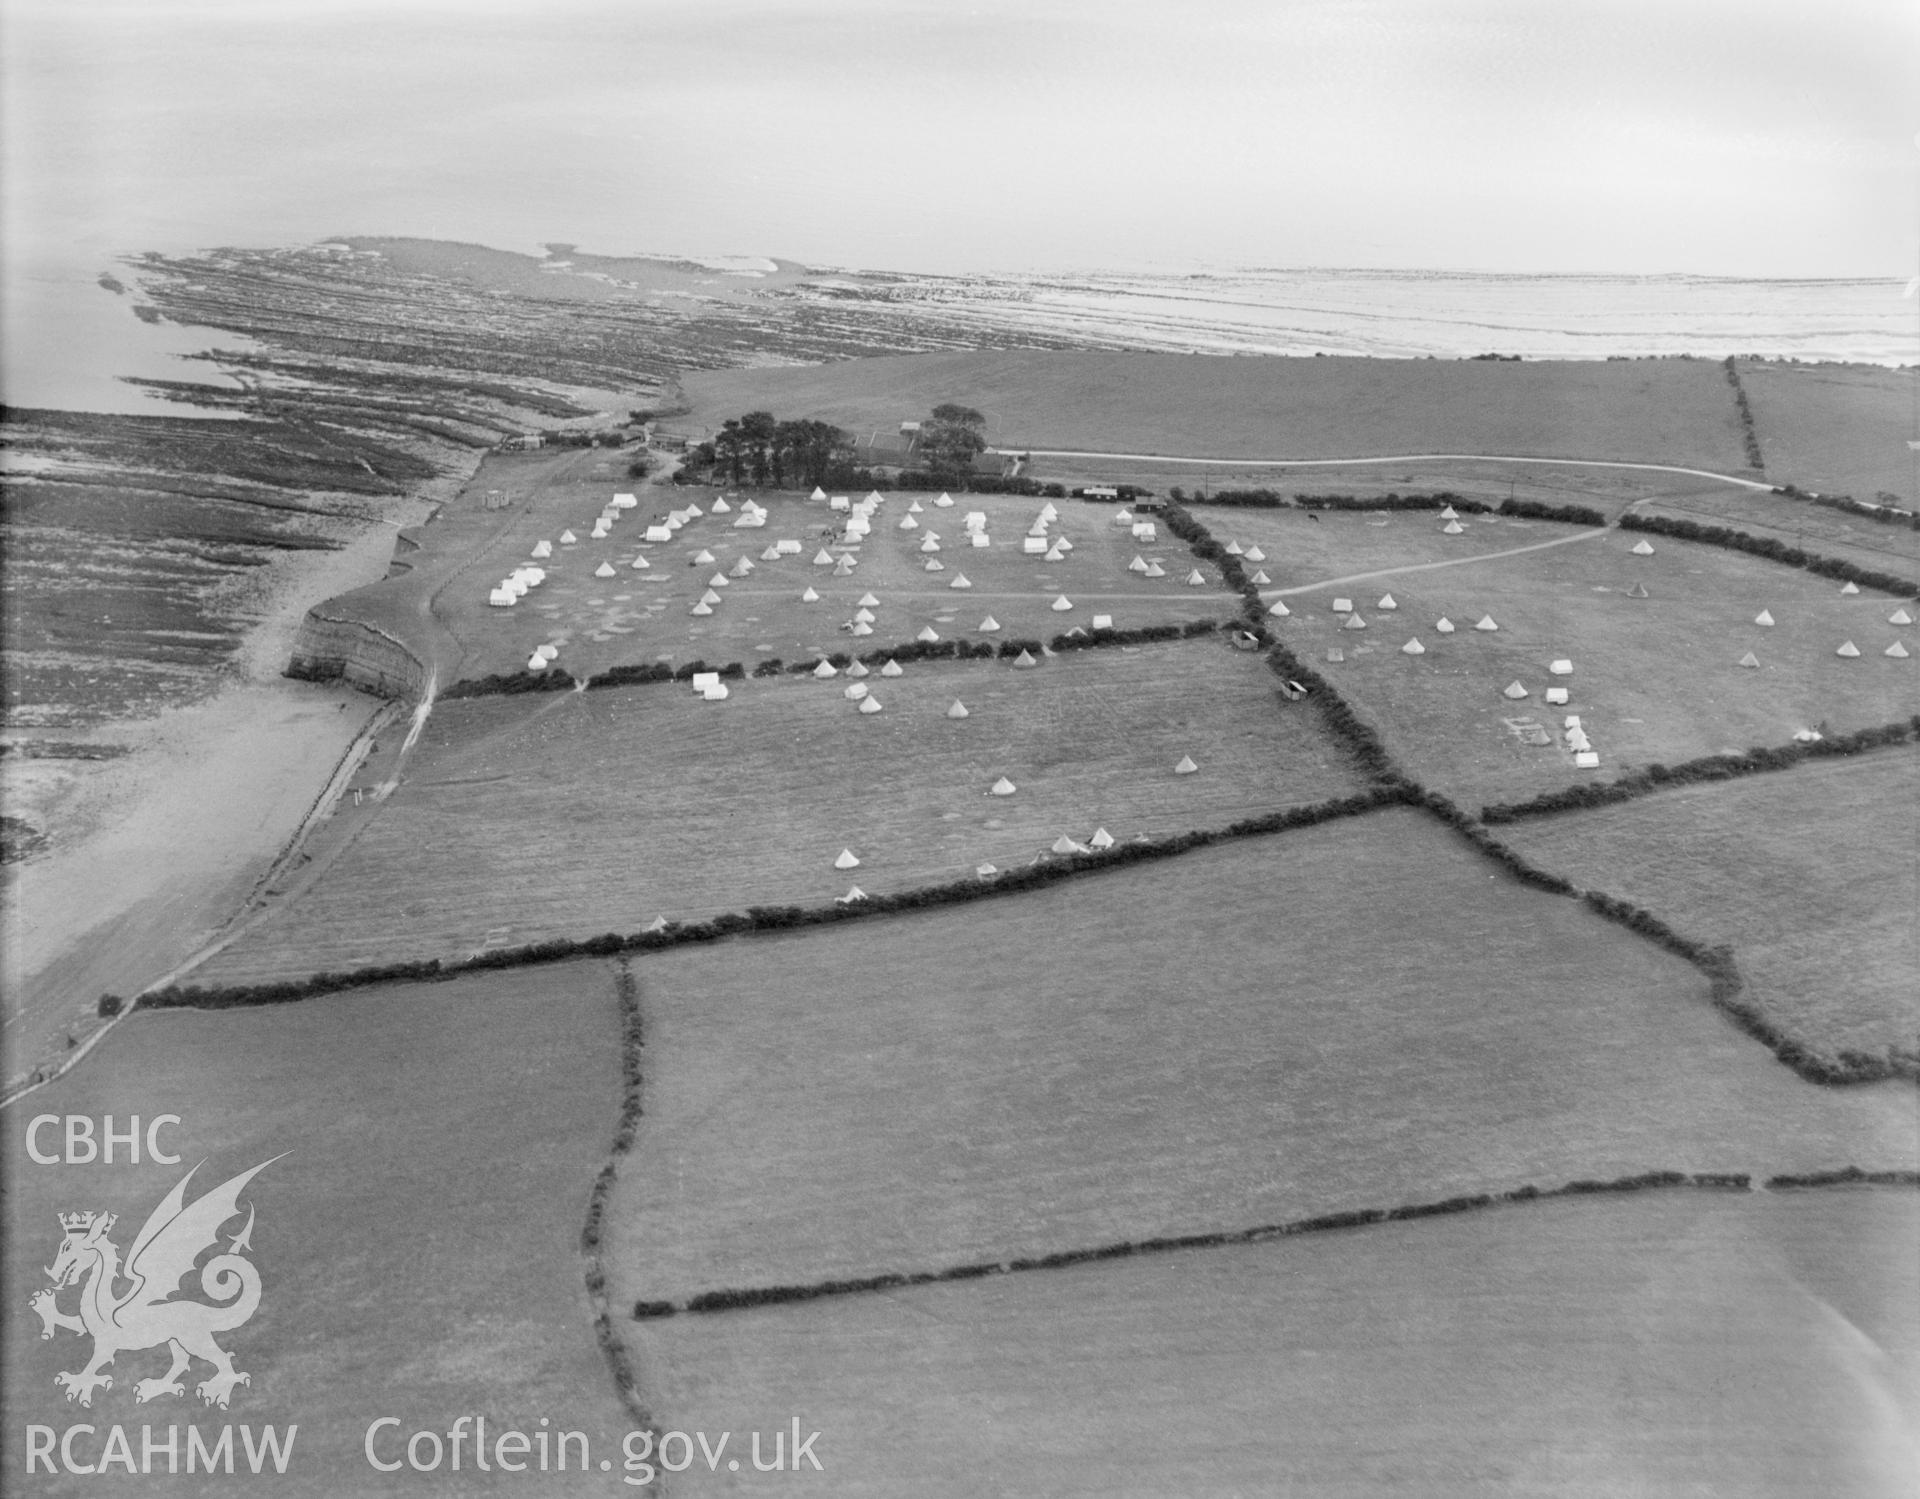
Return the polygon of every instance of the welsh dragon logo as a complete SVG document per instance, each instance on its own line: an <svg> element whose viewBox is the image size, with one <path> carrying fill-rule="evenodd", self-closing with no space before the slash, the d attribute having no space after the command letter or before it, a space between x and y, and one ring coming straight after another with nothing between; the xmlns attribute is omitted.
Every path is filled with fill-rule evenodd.
<svg viewBox="0 0 1920 1499"><path fill-rule="evenodd" d="M186 1393L181 1379L197 1357L216 1371L195 1388L207 1404L227 1408L234 1386L252 1382L214 1340L214 1334L241 1327L260 1305L261 1285L258 1269L246 1258L255 1216L249 1206L246 1226L200 1270L200 1289L217 1304L172 1297L204 1251L218 1246L221 1228L240 1211L240 1192L275 1156L186 1203L185 1192L199 1165L188 1171L147 1218L121 1264L120 1251L108 1236L118 1218L113 1213L87 1212L59 1215L64 1236L54 1263L45 1270L53 1285L32 1295L28 1306L42 1318L44 1340L61 1328L93 1339L93 1356L84 1369L54 1376L69 1398L90 1407L96 1389L111 1389L114 1379L104 1371L118 1353L169 1345L173 1363L162 1377L138 1379L134 1387L137 1402ZM77 1317L59 1310L59 1293L82 1279Z"/></svg>

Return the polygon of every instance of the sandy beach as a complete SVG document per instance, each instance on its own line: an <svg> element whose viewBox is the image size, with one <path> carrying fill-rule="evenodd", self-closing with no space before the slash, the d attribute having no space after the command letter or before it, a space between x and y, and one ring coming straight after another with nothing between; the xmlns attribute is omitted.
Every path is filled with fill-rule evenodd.
<svg viewBox="0 0 1920 1499"><path fill-rule="evenodd" d="M4 989L4 1079L8 1089L53 1066L100 1025L96 1005L103 992L129 996L188 963L242 908L314 811L344 761L363 751L381 702L343 685L296 682L280 676L300 621L312 604L385 575L398 529L411 515L377 526L339 552L298 554L262 584L258 616L227 678L204 698L153 717L66 736L125 750L114 759L94 760L9 757L0 768L8 807L52 834L47 850L4 871L4 946L0 948L0 989Z"/></svg>

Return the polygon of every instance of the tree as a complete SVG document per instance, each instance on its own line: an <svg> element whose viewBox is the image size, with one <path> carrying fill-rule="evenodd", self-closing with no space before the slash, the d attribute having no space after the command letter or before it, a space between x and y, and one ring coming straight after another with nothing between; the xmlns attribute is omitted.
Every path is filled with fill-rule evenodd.
<svg viewBox="0 0 1920 1499"><path fill-rule="evenodd" d="M753 482L760 486L768 485L773 475L772 449L779 424L771 412L756 411L745 414L739 421L739 428L742 438L743 455L751 471Z"/></svg>
<svg viewBox="0 0 1920 1499"><path fill-rule="evenodd" d="M935 407L921 429L921 445L933 473L943 478L958 479L970 472L974 459L987 448L984 433L986 418L977 410L951 403L944 403Z"/></svg>

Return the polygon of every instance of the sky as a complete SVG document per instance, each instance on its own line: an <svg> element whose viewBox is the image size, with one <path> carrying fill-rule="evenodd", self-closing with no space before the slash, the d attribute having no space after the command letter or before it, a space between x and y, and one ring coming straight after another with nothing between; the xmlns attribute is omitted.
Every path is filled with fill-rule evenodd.
<svg viewBox="0 0 1920 1499"><path fill-rule="evenodd" d="M1920 6L1897 0L1222 0L1174 5L1123 0L378 0L0 0L0 196L8 269L223 243L301 243L343 233L432 235L517 248L564 240L594 251L771 255L810 263L939 272L1251 265L1804 277L1911 276L1920 239Z"/></svg>

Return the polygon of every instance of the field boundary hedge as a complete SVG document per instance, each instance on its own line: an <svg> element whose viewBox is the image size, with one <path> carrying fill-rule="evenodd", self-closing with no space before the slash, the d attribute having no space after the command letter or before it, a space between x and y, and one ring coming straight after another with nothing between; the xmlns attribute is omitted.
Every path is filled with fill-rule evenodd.
<svg viewBox="0 0 1920 1499"><path fill-rule="evenodd" d="M1510 498L1495 505L1448 491L1402 495L1392 491L1383 496L1295 493L1291 497L1268 488L1246 490L1218 490L1206 495L1175 496L1176 503L1227 508L1297 509L1356 512L1384 512L1437 511L1449 505L1462 512L1474 514L1498 514L1514 518L1547 520L1594 527L1606 527L1609 523L1603 512L1581 505L1555 505L1539 501Z"/></svg>
<svg viewBox="0 0 1920 1499"><path fill-rule="evenodd" d="M1864 569L1850 562L1804 551L1772 537L1759 537L1730 527L1704 525L1676 518L1628 512L1622 515L1617 525L1624 530L1648 532L1741 552L1902 598L1920 597L1920 582L1886 573Z"/></svg>
<svg viewBox="0 0 1920 1499"><path fill-rule="evenodd" d="M1729 355L1723 360L1723 369L1728 383L1732 389L1737 415L1741 424L1745 454L1749 467L1755 471L1764 473L1764 461L1751 408L1733 356Z"/></svg>
<svg viewBox="0 0 1920 1499"><path fill-rule="evenodd" d="M1920 714L1911 718L1803 744L1751 748L1744 753L1706 756L1672 766L1657 764L1611 781L1579 783L1517 803L1483 805L1479 819L1486 824L1500 824L1567 811L1592 809L1618 804L1658 791L1791 769L1810 759L1850 756L1878 748L1899 746L1920 739Z"/></svg>
<svg viewBox="0 0 1920 1499"><path fill-rule="evenodd" d="M469 973L532 966L579 957L608 957L717 941L743 934L785 931L1001 897L1131 865L1178 857L1197 848L1300 829L1408 803L1405 786L1381 785L1350 795L1241 819L1222 828L1193 830L1156 839L1115 844L1111 849L1055 856L983 880L976 876L864 899L849 904L758 906L695 923L667 922L634 934L609 933L586 939L562 938L445 961L438 959L410 960L271 983L201 987L170 986L141 996L142 1007L210 1010L293 1002L329 993L389 983L437 981ZM116 998L103 995L102 1006Z"/></svg>
<svg viewBox="0 0 1920 1499"><path fill-rule="evenodd" d="M644 1425L652 1425L639 1392L629 1351L615 1329L608 1299L602 1240L607 1204L617 1179L620 1160L632 1149L641 1113L641 1054L644 1038L637 983L628 960L622 958L617 965L615 980L621 1020L622 1096L610 1158L595 1178L580 1241L586 1263L584 1283L594 1314L595 1337L608 1363L619 1397Z"/></svg>
<svg viewBox="0 0 1920 1499"><path fill-rule="evenodd" d="M1247 1228L1112 1242L1094 1247L998 1261L969 1262L934 1271L895 1273L796 1284L702 1292L679 1301L651 1300L636 1303L632 1315L638 1321L679 1314L707 1314L908 1287L954 1282L1203 1248L1232 1247L1306 1235L1409 1221L1556 1198L1677 1189L1748 1192L1755 1189L1748 1173L1686 1173L1669 1169L1605 1180L1577 1179L1552 1187L1523 1186L1502 1192L1469 1194L1390 1208L1349 1210ZM1867 1173L1850 1168L1813 1178L1774 1178L1783 1185L1810 1186L1861 1182L1894 1185L1920 1185L1920 1173L1894 1172Z"/></svg>

